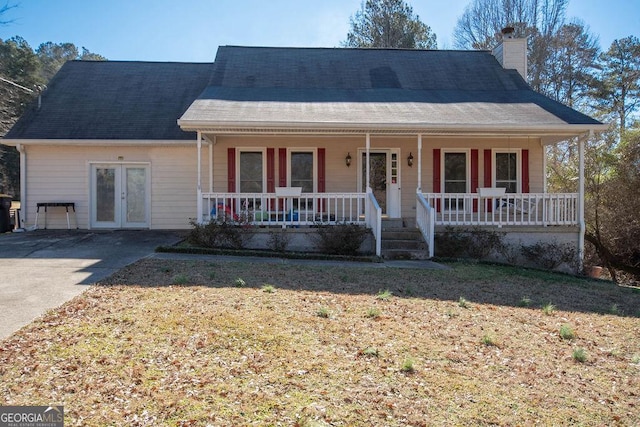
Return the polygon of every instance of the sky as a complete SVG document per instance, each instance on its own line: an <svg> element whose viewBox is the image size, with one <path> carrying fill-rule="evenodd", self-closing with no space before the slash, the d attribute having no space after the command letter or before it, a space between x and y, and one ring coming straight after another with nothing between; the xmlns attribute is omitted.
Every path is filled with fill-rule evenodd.
<svg viewBox="0 0 640 427"><path fill-rule="evenodd" d="M200 62L213 62L218 45L225 45L311 47L338 47L346 38L349 28L349 19L360 8L362 0L0 0L0 5L7 3L17 5L1 17L13 21L0 27L0 39L6 39L17 35L23 37L34 50L43 42L70 42L113 60ZM632 35L640 37L640 0L570 0L567 12L567 18L580 18L599 38L601 47L606 50L613 40ZM408 0L414 11L436 33L439 48L453 48L453 31L457 20L471 0Z"/></svg>

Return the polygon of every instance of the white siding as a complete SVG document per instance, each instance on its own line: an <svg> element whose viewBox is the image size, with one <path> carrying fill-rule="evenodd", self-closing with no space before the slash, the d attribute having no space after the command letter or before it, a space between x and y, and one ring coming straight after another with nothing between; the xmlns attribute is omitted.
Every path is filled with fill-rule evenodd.
<svg viewBox="0 0 640 427"><path fill-rule="evenodd" d="M89 228L90 190L90 163L133 163L137 162L149 164L151 184L151 229L180 229L189 227L189 218L196 217L196 185L197 155L195 145L189 146L146 146L134 147L130 146L110 147L68 146L26 146L27 164L27 177L26 200L22 202L27 226L34 225L36 210L36 203L62 201L75 203L79 228ZM64 208L54 208L49 210L47 221L48 228L67 228ZM207 185L206 171L207 167L206 146L203 150L203 184ZM42 215L39 219L39 226L44 225Z"/></svg>

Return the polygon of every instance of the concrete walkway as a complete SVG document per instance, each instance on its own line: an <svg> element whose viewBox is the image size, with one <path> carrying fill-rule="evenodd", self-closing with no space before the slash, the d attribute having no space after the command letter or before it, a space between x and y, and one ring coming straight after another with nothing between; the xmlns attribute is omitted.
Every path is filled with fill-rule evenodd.
<svg viewBox="0 0 640 427"><path fill-rule="evenodd" d="M183 233L160 231L108 231L104 232L86 231L37 230L32 232L0 234L0 339L5 338L47 311L60 305L81 293L90 285L106 277L121 268L141 258L151 254L157 246L172 244L180 240Z"/></svg>

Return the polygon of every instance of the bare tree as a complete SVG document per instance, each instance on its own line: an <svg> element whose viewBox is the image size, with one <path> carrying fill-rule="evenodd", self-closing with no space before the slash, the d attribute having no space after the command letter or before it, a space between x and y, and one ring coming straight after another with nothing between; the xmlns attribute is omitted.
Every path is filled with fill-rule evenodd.
<svg viewBox="0 0 640 427"><path fill-rule="evenodd" d="M597 38L590 33L589 28L580 22L576 21L560 27L557 32L550 37L549 52L545 66L541 71L541 89L549 96L573 108L580 107L584 109L588 107L587 97L594 84L594 76L598 65L599 47Z"/></svg>
<svg viewBox="0 0 640 427"><path fill-rule="evenodd" d="M454 33L454 45L461 49L491 49L501 42L500 30L508 25L514 28L516 37L528 37L528 44L529 82L534 89L540 91L543 85L542 74L549 57L551 40L563 24L568 0L473 0L458 20Z"/></svg>
<svg viewBox="0 0 640 427"><path fill-rule="evenodd" d="M2 18L3 15L10 10L16 7L16 5L5 2L4 6L0 6L0 25L5 25L9 23L13 22L13 20L6 20Z"/></svg>
<svg viewBox="0 0 640 427"><path fill-rule="evenodd" d="M418 15L414 15L412 7L402 0L367 0L356 14L349 19L351 28L347 36L347 40L342 43L344 47L367 47L421 49L437 49L436 36L427 25L422 22Z"/></svg>

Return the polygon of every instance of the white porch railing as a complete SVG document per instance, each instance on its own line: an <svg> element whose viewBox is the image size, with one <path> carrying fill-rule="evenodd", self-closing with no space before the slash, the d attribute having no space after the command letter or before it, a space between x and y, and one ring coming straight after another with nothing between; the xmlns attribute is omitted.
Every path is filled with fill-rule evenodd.
<svg viewBox="0 0 640 427"><path fill-rule="evenodd" d="M365 224L364 211L366 193L304 193L299 196L279 196L274 193L203 193L203 220L209 220L214 217L221 217L225 216L233 220L250 223L255 225L274 226L291 226L346 223Z"/></svg>
<svg viewBox="0 0 640 427"><path fill-rule="evenodd" d="M371 229L376 243L376 255L381 255L381 210L372 193L303 193L299 196L279 196L274 193L203 193L203 220L208 221L214 218L228 218L232 220L259 226L293 226L325 224L333 225L338 224L358 224L366 226Z"/></svg>
<svg viewBox="0 0 640 427"><path fill-rule="evenodd" d="M423 193L422 195L426 200L427 204L435 209L435 225L463 225L528 226L573 225L578 225L578 193L509 193L496 197L482 197L477 193Z"/></svg>
<svg viewBox="0 0 640 427"><path fill-rule="evenodd" d="M367 227L371 229L373 234L376 245L376 255L381 257L382 221L382 211L371 189L368 188L365 211L365 215Z"/></svg>
<svg viewBox="0 0 640 427"><path fill-rule="evenodd" d="M435 210L427 201L422 193L418 192L416 196L416 225L428 245L429 256L431 259L434 255L434 247L435 225L436 220L435 215Z"/></svg>

